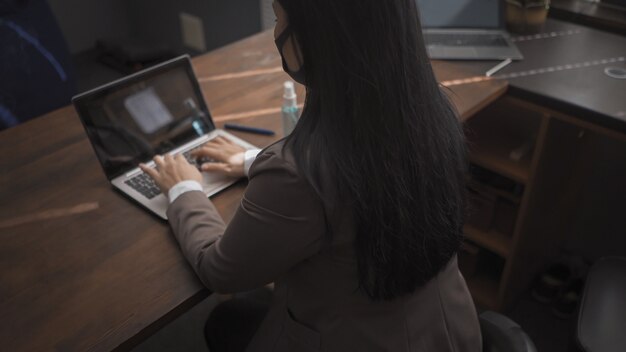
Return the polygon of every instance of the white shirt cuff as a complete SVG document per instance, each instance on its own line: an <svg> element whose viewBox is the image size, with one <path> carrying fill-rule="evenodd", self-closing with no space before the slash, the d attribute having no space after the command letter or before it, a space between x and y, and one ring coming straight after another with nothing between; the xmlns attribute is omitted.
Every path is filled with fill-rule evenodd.
<svg viewBox="0 0 626 352"><path fill-rule="evenodd" d="M168 193L169 203L171 204L180 196L185 193L192 191L203 191L202 185L196 181L190 180L186 180L178 183L171 188Z"/></svg>
<svg viewBox="0 0 626 352"><path fill-rule="evenodd" d="M244 154L244 175L247 177L249 173L249 170L256 157L261 150L262 149L249 149L251 150L247 150Z"/></svg>

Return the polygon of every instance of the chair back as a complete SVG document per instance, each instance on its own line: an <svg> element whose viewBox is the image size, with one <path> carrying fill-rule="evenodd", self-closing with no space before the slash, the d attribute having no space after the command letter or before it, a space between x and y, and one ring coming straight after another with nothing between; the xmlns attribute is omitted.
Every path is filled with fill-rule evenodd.
<svg viewBox="0 0 626 352"><path fill-rule="evenodd" d="M597 261L591 268L586 281L583 297L581 301L577 332L577 338L580 345L586 352L621 352L626 350L626 257L606 257Z"/></svg>
<svg viewBox="0 0 626 352"><path fill-rule="evenodd" d="M528 335L523 331L519 325L504 315L491 311L485 311L480 314L479 318L483 340L483 352L537 352L535 345Z"/></svg>

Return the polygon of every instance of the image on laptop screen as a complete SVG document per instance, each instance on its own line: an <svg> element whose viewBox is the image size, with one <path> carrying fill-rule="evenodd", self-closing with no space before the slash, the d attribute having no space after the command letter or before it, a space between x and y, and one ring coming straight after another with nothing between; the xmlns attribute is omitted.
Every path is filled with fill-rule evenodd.
<svg viewBox="0 0 626 352"><path fill-rule="evenodd" d="M501 26L500 19L500 0L417 0L422 28L472 28L495 29Z"/></svg>
<svg viewBox="0 0 626 352"><path fill-rule="evenodd" d="M114 177L142 162L147 161L157 154L163 154L207 133L214 129L205 104L195 88L193 78L185 66L178 65L166 68L121 85L114 85L79 101L77 107L96 153L108 177Z"/></svg>

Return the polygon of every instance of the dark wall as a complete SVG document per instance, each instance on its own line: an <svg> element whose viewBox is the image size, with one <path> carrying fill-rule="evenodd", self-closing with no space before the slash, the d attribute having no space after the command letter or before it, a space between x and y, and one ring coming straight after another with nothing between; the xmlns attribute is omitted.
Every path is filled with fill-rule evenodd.
<svg viewBox="0 0 626 352"><path fill-rule="evenodd" d="M179 13L184 12L199 17L203 21L205 32L206 47L209 51L258 32L261 30L260 0L86 0L48 0L65 37L71 52L75 54L93 48L97 39L108 38L131 38L150 43L165 43L179 53L198 53L183 45L180 26Z"/></svg>
<svg viewBox="0 0 626 352"><path fill-rule="evenodd" d="M210 7L208 17L209 19L205 34L207 42L207 48L212 49L223 46L231 42L261 31L261 18L259 0L240 0L234 1L230 0L209 0Z"/></svg>
<svg viewBox="0 0 626 352"><path fill-rule="evenodd" d="M183 45L179 17L181 11L198 17L203 20L207 50L211 50L258 32L261 30L260 8L258 0L239 0L235 1L221 0L130 0L128 5L132 31L137 37L147 41L152 41L168 43L174 50L181 52L196 53Z"/></svg>
<svg viewBox="0 0 626 352"><path fill-rule="evenodd" d="M76 54L92 48L96 40L105 37L114 38L127 37L131 35L130 26L131 22L128 15L127 3L133 1L123 0L47 0L60 26L71 53Z"/></svg>

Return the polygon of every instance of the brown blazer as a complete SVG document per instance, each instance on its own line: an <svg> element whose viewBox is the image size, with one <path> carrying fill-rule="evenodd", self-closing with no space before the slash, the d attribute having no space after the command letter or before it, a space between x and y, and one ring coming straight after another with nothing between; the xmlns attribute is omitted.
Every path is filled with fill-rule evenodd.
<svg viewBox="0 0 626 352"><path fill-rule="evenodd" d="M253 289L275 281L274 299L268 314L247 349L252 352L322 351L335 352L359 351L446 352L481 352L481 337L476 312L465 282L458 269L456 257L432 280L412 294L391 301L373 302L357 290L357 268L353 244L355 236L349 213L326 220L325 207L308 182L299 174L291 155L282 151L283 142L279 142L264 150L257 158L250 169L249 184L239 208L227 227L210 201L200 192L183 193L168 209L169 221L185 255L204 284L213 291L227 293ZM327 221L334 231L331 246L323 244Z"/></svg>

